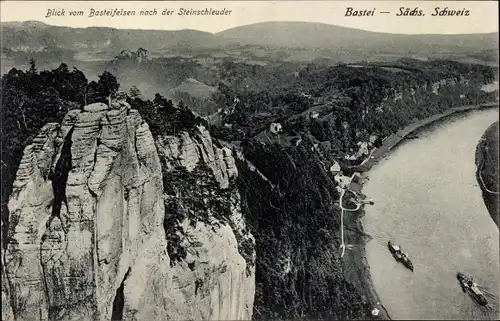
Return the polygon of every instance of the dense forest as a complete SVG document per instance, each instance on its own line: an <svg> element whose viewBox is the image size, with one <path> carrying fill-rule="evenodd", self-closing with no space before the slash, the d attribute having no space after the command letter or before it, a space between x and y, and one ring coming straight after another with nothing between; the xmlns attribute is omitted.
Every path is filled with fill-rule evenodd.
<svg viewBox="0 0 500 321"><path fill-rule="evenodd" d="M239 175L229 191L215 188L215 183L202 165L193 173L177 170L164 174L164 181L172 182L166 190L165 228L169 244L168 252L174 264L186 256L177 236L179 221L188 216L194 221L207 221L207 211L193 211L204 193L214 193L210 211L218 213L221 222L225 222L229 205L221 199L237 191L241 194L244 214L248 227L256 239L256 289L253 319L280 319L303 318L327 319L366 318L370 307L363 296L344 277L338 255L340 219L335 184L325 165L333 157L340 158L352 152L360 141L366 141L371 134L382 137L393 133L414 120L436 114L453 106L479 103L494 100L499 92L488 93L479 90L480 85L495 81L497 70L490 67L443 61L428 62L402 60L392 66L360 64L355 66L343 65L332 67L311 64L299 69L287 66L267 68L241 64L225 63L216 82L217 93L210 99L213 104L221 109L218 123L197 116L191 111L192 105L204 103L183 97L176 103L158 93L151 99L145 98L135 86L126 96L131 106L139 111L155 138L195 130L196 125L201 124L208 128L216 141L238 142L245 159L253 164L269 181L264 180L254 171L249 169L245 160L237 158ZM120 90L120 84L111 72L103 72L96 81L89 82L82 72L63 63L57 69L38 72L33 60L28 71L13 69L2 77L2 124L1 128L2 158L2 220L4 228L8 220L7 203L24 148L46 122L60 122L67 111L95 102L106 102ZM273 122L283 123L282 139L263 141L260 135ZM301 144L286 144L286 137L301 137ZM180 190L187 206L180 211L177 196ZM249 254L248 244L241 244L240 252L246 258ZM246 87L249 79L260 85ZM439 81L439 95L434 89ZM319 115L310 117L312 109Z"/></svg>
<svg viewBox="0 0 500 321"><path fill-rule="evenodd" d="M389 66L385 65L340 65L332 67L309 65L300 70L297 78L283 86L257 92L239 92L232 89L226 90L225 95L229 97L238 97L239 101L230 113L225 113L219 123L212 128L213 135L223 140L232 141L240 141L252 138L269 127L271 122L279 122L283 124L283 137L310 133L319 141L326 141L333 144L332 148L345 154L356 148L356 144L361 140L367 140L370 135L387 136L415 120L424 118L443 111L453 106L479 103L496 99L497 92L488 93L478 89L482 84L491 83L496 79L497 69L485 66L465 64L451 61L437 61L423 62L411 59L403 59ZM295 117L300 113L304 113L313 109L321 115L317 118ZM439 94L433 90L437 83L439 87Z"/></svg>
<svg viewBox="0 0 500 321"><path fill-rule="evenodd" d="M256 291L254 309L254 320L307 318L320 319L365 319L370 309L369 304L354 287L344 279L340 258L336 250L340 244L340 220L339 209L334 204L338 197L335 184L316 153L311 151L312 143L308 140L297 148L283 148L279 145L265 146L256 142L249 142L244 145L245 155L270 181L272 185L264 181L254 172L245 167L243 163L238 163L240 193L248 206L245 212L246 219L256 240Z"/></svg>

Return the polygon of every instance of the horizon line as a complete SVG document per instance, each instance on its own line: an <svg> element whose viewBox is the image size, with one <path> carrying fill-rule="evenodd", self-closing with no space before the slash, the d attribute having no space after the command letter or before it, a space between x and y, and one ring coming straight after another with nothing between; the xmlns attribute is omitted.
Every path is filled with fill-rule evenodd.
<svg viewBox="0 0 500 321"><path fill-rule="evenodd" d="M377 34L411 36L447 36L470 35L479 35L498 34L499 31L482 32L472 33L395 33L383 32L345 26L322 22L306 21L292 20L288 21L280 20L271 20L239 25L239 26L232 27L216 32L204 31L204 30L188 28L177 29L139 28L119 28L111 26L97 26L78 27L67 25L57 25L51 24L38 20L5 20L0 22L1 26L8 23L37 23L52 27L76 29L105 28L119 30L149 31L195 31L202 32L214 35L233 29L255 25L270 23L300 23L309 24L324 25L347 29L362 31Z"/></svg>

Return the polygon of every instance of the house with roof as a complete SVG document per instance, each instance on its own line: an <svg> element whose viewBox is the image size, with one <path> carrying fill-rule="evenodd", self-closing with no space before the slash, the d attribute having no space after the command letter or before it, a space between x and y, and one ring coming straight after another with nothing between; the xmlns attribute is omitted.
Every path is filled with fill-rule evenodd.
<svg viewBox="0 0 500 321"><path fill-rule="evenodd" d="M341 168L338 162L334 160L332 165L331 165L330 169L329 169L331 173L336 174L340 173L341 172Z"/></svg>
<svg viewBox="0 0 500 321"><path fill-rule="evenodd" d="M349 189L354 192L359 193L360 193L362 188L363 180L359 173L355 173L349 183Z"/></svg>
<svg viewBox="0 0 500 321"><path fill-rule="evenodd" d="M337 183L339 187L343 188L347 188L349 186L350 182L350 177L339 174L336 174L334 178L335 182Z"/></svg>
<svg viewBox="0 0 500 321"><path fill-rule="evenodd" d="M277 134L281 132L282 132L282 125L279 123L271 123L270 126L270 130L273 134Z"/></svg>

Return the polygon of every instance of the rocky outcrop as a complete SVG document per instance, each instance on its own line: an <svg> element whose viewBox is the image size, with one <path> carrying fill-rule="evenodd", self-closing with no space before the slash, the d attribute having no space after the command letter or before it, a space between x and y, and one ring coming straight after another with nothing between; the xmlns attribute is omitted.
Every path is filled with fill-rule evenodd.
<svg viewBox="0 0 500 321"><path fill-rule="evenodd" d="M95 320L250 319L254 297L253 238L246 230L241 214L239 195L231 186L230 180L237 175L231 150L215 147L207 132L201 126L192 135L182 131L178 136L158 140L159 154L148 126L139 114L123 101L113 101L110 108L104 104L94 104L68 113L61 124L48 123L25 150L8 204L10 213L7 248L2 259L2 320ZM184 259L172 261L166 231L170 230L165 204L171 204L172 199L164 189L165 177L172 168L191 170L198 165L212 169L207 175L217 182L221 191L230 191L229 209L219 220L210 205L207 219L218 224L195 223L187 217L174 225L183 227L182 246L188 252ZM242 244L250 245L247 257L243 256ZM196 208L188 198L180 206ZM193 182L202 178L190 174Z"/></svg>
<svg viewBox="0 0 500 321"><path fill-rule="evenodd" d="M166 136L158 138L157 143L158 152L163 168L163 183L165 187L164 203L165 215L164 227L168 242L166 260L160 264L151 262L147 272L133 269L125 284L126 295L134 299L125 302L125 312L129 320L172 320L186 319L209 320L238 320L251 319L255 289L255 275L254 271L255 253L253 236L246 231L246 225L242 218L240 197L233 180L238 174L231 149L215 145L207 131L202 125L189 132L185 131L175 136ZM163 292L163 296L157 294L159 288ZM144 293L138 297L132 293ZM158 306L166 307L158 311Z"/></svg>
<svg viewBox="0 0 500 321"><path fill-rule="evenodd" d="M122 50L119 55L115 57L114 62L121 60L125 60L132 61L139 63L150 61L151 59L149 52L145 49L144 48L140 48L135 52L133 52L129 50Z"/></svg>

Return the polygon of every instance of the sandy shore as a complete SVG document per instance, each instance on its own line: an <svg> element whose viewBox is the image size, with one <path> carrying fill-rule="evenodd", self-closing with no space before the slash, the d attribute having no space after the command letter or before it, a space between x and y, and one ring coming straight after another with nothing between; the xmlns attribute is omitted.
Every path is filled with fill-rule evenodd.
<svg viewBox="0 0 500 321"><path fill-rule="evenodd" d="M343 260L343 268L346 279L354 284L358 290L360 290L373 308L377 308L381 311L375 319L390 320L390 316L381 301L376 292L372 282L368 263L366 258L365 245L372 238L364 232L360 219L364 214L364 210L359 210L358 212L345 215L344 222L346 230L346 239L350 241L347 242L352 245L352 249L346 251Z"/></svg>
<svg viewBox="0 0 500 321"><path fill-rule="evenodd" d="M362 206L359 211L350 213L344 217L345 232L347 243L352 245L352 249L346 251L343 261L343 268L346 279L354 284L363 294L372 307L380 310L380 314L372 319L390 320L390 316L377 294L371 279L370 268L366 258L365 244L371 240L371 236L365 233L360 219L366 214ZM498 107L498 103L491 103L489 104L473 105L457 107L451 109L444 113L436 115L420 120L409 125L386 139L381 147L376 149L371 153L372 157L362 164L350 169L359 172L366 172L381 160L387 156L395 146L399 144L409 135L419 130L440 120L444 120L450 116L474 110Z"/></svg>

